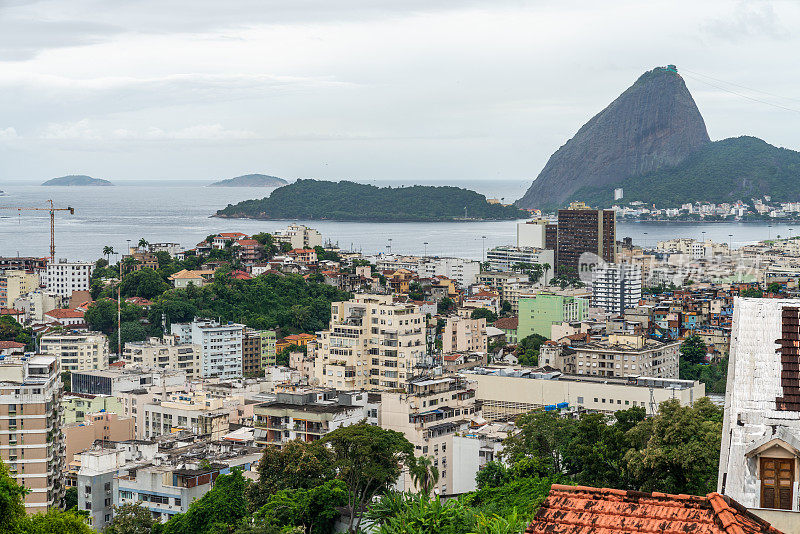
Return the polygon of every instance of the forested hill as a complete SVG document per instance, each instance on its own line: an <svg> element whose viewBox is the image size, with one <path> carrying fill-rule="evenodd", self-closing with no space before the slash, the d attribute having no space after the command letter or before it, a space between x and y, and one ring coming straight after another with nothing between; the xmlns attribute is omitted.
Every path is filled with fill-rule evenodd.
<svg viewBox="0 0 800 534"><path fill-rule="evenodd" d="M680 164L626 179L609 187L584 188L573 194L572 199L582 200L592 205L607 207L613 203L613 187L623 187L624 198L619 202L625 204L636 200L661 207L679 207L682 203L705 201L716 203L742 201L749 202L751 198L759 198L769 194L775 202L800 201L800 152L773 146L758 138L743 136L710 143L693 154Z"/></svg>
<svg viewBox="0 0 800 534"><path fill-rule="evenodd" d="M273 191L269 197L241 202L218 211L215 216L227 218L282 219L359 221L357 220L394 222L431 221L453 221L466 219L471 220L491 219L496 220L508 220L527 217L528 213L515 207L488 203L485 196L466 189L448 186L379 187L346 181L335 181L301 180Z"/></svg>

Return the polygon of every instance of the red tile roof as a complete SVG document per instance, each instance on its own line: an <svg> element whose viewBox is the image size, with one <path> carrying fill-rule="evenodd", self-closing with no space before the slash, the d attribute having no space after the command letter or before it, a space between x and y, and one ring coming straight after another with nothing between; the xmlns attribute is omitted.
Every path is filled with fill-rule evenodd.
<svg viewBox="0 0 800 534"><path fill-rule="evenodd" d="M23 311L17 310L13 308L0 308L0 315L23 315L24 313Z"/></svg>
<svg viewBox="0 0 800 534"><path fill-rule="evenodd" d="M0 340L0 349L24 348L26 344L13 341L6 341Z"/></svg>
<svg viewBox="0 0 800 534"><path fill-rule="evenodd" d="M642 533L647 532L672 534L741 534L760 533L781 534L765 521L748 512L743 506L731 499L715 492L705 496L675 495L660 493L649 493L612 489L602 489L589 487L553 485L548 496L527 529L528 534L547 533L594 534Z"/></svg>
<svg viewBox="0 0 800 534"><path fill-rule="evenodd" d="M79 310L63 309L54 309L44 314L55 319L76 318L84 318L84 312Z"/></svg>
<svg viewBox="0 0 800 534"><path fill-rule="evenodd" d="M493 325L496 328L506 330L516 330L518 327L518 317L509 317L507 318L501 318L496 320Z"/></svg>

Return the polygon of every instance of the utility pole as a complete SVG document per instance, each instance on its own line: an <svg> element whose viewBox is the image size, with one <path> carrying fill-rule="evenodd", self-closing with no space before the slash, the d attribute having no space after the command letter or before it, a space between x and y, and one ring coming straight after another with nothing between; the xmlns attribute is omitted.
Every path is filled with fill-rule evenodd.
<svg viewBox="0 0 800 534"><path fill-rule="evenodd" d="M121 359L121 285L123 273L122 266L122 262L120 258L119 263L119 272L120 276L118 286L118 308L117 312L118 326L118 359Z"/></svg>

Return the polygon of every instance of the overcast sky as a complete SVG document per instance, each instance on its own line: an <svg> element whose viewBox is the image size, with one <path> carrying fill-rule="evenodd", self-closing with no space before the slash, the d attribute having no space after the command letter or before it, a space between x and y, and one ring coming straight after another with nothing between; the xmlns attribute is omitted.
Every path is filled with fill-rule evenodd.
<svg viewBox="0 0 800 534"><path fill-rule="evenodd" d="M84 174L111 179L218 179L255 171L290 178L425 180L533 179L553 152L643 72L673 62L683 74L704 117L712 140L749 133L781 146L800 150L800 68L800 2L626 1L554 2L409 0L240 0L68 0L46 1L0 0L0 183L6 180L41 180L65 174ZM771 106L701 83L699 79L788 109Z"/></svg>

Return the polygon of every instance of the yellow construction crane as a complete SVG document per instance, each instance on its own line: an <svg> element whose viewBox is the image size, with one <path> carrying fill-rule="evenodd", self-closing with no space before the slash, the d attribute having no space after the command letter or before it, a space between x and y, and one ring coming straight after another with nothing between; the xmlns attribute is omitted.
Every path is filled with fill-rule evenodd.
<svg viewBox="0 0 800 534"><path fill-rule="evenodd" d="M72 214L74 214L74 208L70 207L64 208L55 208L54 205L53 200L47 200L50 206L45 208L29 207L8 207L0 206L0 210L16 210L20 212L23 211L49 211L50 215L50 235L51 239L50 246L50 258L51 262L54 261L55 253L55 240L54 236L55 224L55 211L68 211Z"/></svg>

